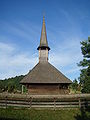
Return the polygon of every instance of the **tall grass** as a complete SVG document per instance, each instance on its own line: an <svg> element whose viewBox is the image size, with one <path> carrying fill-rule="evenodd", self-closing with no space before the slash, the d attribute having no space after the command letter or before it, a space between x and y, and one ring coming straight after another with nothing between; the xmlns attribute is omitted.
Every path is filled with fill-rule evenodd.
<svg viewBox="0 0 90 120"><path fill-rule="evenodd" d="M82 110L84 111L82 111L78 109L74 109L70 110L72 109L58 110L47 110L49 109L44 110L46 109L42 110L26 109L17 109L9 108L7 109L0 109L0 120L90 120L90 112L88 111Z"/></svg>

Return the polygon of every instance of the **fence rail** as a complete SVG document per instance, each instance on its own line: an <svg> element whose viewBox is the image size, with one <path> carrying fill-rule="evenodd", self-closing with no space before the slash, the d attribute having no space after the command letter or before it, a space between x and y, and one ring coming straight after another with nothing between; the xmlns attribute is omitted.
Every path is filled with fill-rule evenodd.
<svg viewBox="0 0 90 120"><path fill-rule="evenodd" d="M33 108L55 108L53 109L62 108L76 108L80 107L79 108L83 107L84 108L90 107L90 94L83 94L67 95L30 95L14 94L0 94L0 107L4 107L6 108L10 106L17 107Z"/></svg>

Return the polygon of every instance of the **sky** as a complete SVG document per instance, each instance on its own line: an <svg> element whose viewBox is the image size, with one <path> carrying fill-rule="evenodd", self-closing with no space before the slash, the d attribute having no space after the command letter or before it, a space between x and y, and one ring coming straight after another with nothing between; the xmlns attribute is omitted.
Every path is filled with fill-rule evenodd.
<svg viewBox="0 0 90 120"><path fill-rule="evenodd" d="M51 49L49 52L49 62L52 64L71 80L73 81L74 79L79 77L81 68L77 66L77 63L83 59L82 53L80 47L81 49L80 41L87 40L90 35L90 0L0 0L0 79L3 79L20 75L24 75L28 73L38 62L38 53L37 48L39 45L42 25L43 15L45 16L46 29L47 33L47 38L49 46Z"/></svg>

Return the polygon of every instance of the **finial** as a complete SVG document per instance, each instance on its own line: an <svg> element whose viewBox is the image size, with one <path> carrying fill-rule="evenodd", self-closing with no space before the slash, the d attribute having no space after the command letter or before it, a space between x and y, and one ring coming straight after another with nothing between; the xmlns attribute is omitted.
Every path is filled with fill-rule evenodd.
<svg viewBox="0 0 90 120"><path fill-rule="evenodd" d="M45 11L43 11L43 18L45 18Z"/></svg>

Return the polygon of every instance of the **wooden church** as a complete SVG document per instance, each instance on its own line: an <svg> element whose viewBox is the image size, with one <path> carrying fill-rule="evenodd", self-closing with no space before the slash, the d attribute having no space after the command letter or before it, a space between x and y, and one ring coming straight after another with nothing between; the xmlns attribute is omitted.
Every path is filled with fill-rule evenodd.
<svg viewBox="0 0 90 120"><path fill-rule="evenodd" d="M43 21L41 34L40 43L39 47L37 49L39 52L39 61L37 65L22 79L20 83L21 83L21 84L26 86L28 90L28 93L32 95L34 94L35 95L39 94L41 95L50 94L54 95L59 94L68 94L69 92L69 86L72 82L64 75L52 65L48 62L48 55L50 48L49 48L47 39L45 23L45 19L43 16Z"/></svg>

